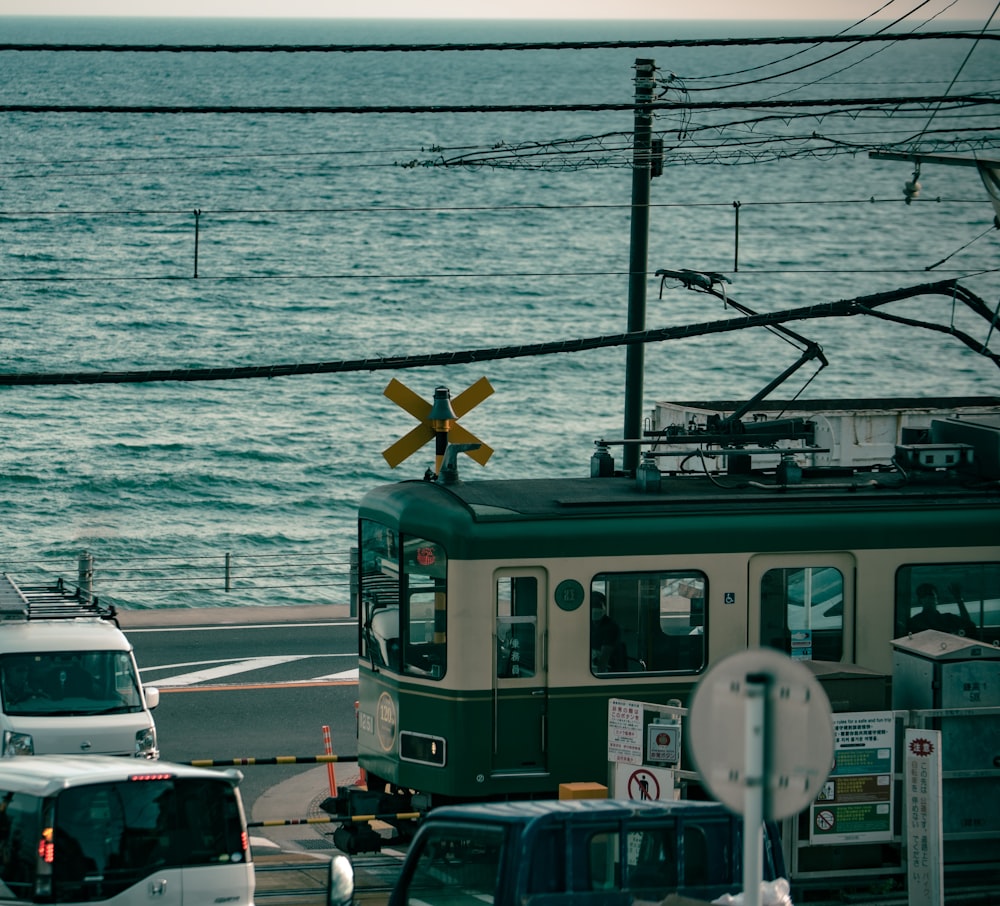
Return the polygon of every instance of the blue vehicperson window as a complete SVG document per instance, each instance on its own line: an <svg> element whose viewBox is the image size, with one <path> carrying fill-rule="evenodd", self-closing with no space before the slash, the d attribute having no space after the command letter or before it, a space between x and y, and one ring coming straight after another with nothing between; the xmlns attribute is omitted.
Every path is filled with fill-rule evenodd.
<svg viewBox="0 0 1000 906"><path fill-rule="evenodd" d="M455 903L492 902L497 886L504 836L503 828L478 825L461 828L437 828L423 837L423 843L407 887L407 902L451 902Z"/></svg>

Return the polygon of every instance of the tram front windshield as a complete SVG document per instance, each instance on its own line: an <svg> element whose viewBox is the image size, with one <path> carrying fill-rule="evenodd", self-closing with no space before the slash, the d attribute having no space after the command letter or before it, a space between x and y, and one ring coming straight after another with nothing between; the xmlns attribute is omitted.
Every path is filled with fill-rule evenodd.
<svg viewBox="0 0 1000 906"><path fill-rule="evenodd" d="M443 677L447 660L447 556L441 545L429 539L403 534L370 520L362 520L359 547L360 599L362 606L361 654L375 669L434 679Z"/></svg>

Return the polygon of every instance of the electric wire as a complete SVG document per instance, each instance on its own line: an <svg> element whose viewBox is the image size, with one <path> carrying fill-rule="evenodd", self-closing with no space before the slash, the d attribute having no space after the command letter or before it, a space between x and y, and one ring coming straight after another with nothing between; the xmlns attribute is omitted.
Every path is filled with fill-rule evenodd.
<svg viewBox="0 0 1000 906"><path fill-rule="evenodd" d="M0 373L0 386L35 386L218 381L260 379L319 374L336 374L449 366L557 354L576 353L598 349L691 338L786 323L790 321L848 317L859 314L872 314L876 309L889 303L924 295L946 295L950 298L959 298L974 312L989 321L992 316L983 300L953 279L826 303L819 303L788 310L686 325L556 341L410 355L396 355L323 362L193 368L162 368L126 371ZM967 333L943 328L971 349L1000 367L1000 354L991 352ZM942 328L922 322L906 322L934 330Z"/></svg>
<svg viewBox="0 0 1000 906"><path fill-rule="evenodd" d="M774 74L740 82L717 86L707 86L703 88L692 88L691 91L718 91L750 86L779 79L811 68L850 51L857 45L842 48L817 60L805 63L800 66ZM906 15L886 25L874 33L877 35L902 21ZM830 75L834 75L847 70L869 58L865 57L861 61L857 61L842 69ZM931 0L923 0L916 9L925 5ZM886 48L880 48L871 55L879 53ZM897 42L893 41L888 43L888 47Z"/></svg>
<svg viewBox="0 0 1000 906"><path fill-rule="evenodd" d="M289 45L255 44L122 44L0 42L0 52L54 53L210 53L234 54L249 53L295 54L300 53L384 53L582 50L726 47L893 41L959 39L975 38L977 33L960 30L901 34L855 35L781 36L650 39L601 41L517 42L470 42L454 44L426 43L394 44L379 43L363 44L309 44ZM999 33L988 37L1000 41Z"/></svg>
<svg viewBox="0 0 1000 906"><path fill-rule="evenodd" d="M785 62L814 49L816 45L806 47L779 59L739 70L706 76L687 76L688 81L711 79L726 78L758 71L767 67ZM888 0L884 4L860 20L836 33L837 36L845 35L852 29L857 27L874 18L881 12L890 7L895 0Z"/></svg>
<svg viewBox="0 0 1000 906"><path fill-rule="evenodd" d="M945 92L946 97L950 92L951 88L960 75L978 44L976 40L969 49L966 55L952 79L952 80ZM998 2L983 27L984 32L1000 8L1000 2ZM937 105L931 113L930 117L921 133L928 128L938 112L940 105ZM916 136L913 141L920 137Z"/></svg>

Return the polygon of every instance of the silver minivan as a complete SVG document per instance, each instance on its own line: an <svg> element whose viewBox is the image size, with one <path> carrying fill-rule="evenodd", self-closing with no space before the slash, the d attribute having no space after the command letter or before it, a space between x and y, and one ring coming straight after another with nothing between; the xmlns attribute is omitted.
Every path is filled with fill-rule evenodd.
<svg viewBox="0 0 1000 906"><path fill-rule="evenodd" d="M143 762L106 756L41 755L0 759L0 903L107 904L111 906L215 906L253 906L255 880L249 839L238 785L243 776L237 769L213 770L163 762Z"/></svg>
<svg viewBox="0 0 1000 906"><path fill-rule="evenodd" d="M141 684L131 644L117 624L114 610L69 594L61 588L20 587L6 575L0 576L0 757L37 754L101 754L156 759L159 753L152 711L159 702L159 690Z"/></svg>

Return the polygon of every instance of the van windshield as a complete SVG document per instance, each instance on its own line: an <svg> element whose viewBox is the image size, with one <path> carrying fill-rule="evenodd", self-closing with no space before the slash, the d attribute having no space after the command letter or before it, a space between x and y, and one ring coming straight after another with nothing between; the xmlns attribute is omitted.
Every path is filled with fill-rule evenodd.
<svg viewBox="0 0 1000 906"><path fill-rule="evenodd" d="M90 651L25 652L0 654L0 690L4 712L9 715L35 716L76 714L83 715L142 711L142 700L134 662L129 652L112 650Z"/></svg>

